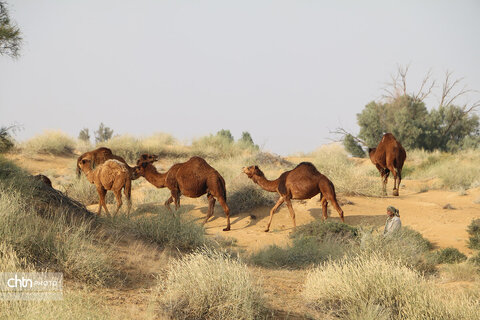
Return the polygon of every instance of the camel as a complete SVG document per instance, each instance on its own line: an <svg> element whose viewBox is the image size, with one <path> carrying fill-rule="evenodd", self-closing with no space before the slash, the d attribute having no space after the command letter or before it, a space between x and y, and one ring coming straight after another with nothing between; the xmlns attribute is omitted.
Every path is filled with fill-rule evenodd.
<svg viewBox="0 0 480 320"><path fill-rule="evenodd" d="M215 202L217 199L224 211L227 218L227 226L222 231L230 231L230 225L229 208L226 202L226 191L225 182L222 176L202 158L198 157L192 157L187 162L174 164L166 173L159 173L153 165L149 162L142 162L139 166L135 167L138 175L145 177L145 179L158 188L168 187L171 192L171 196L163 203L170 211L170 203L174 202L177 210L180 205L180 197L182 194L191 198L196 198L206 194L209 202L209 206L207 215L203 223L205 224L214 213L214 208Z"/></svg>
<svg viewBox="0 0 480 320"><path fill-rule="evenodd" d="M344 221L344 214L337 201L333 183L325 176L319 172L313 164L308 162L302 162L293 169L283 173L275 180L267 180L263 172L256 166L244 167L243 172L251 179L263 189L270 192L276 192L281 196L270 212L270 218L267 226L264 232L268 232L272 221L273 215L278 208L285 202L289 210L293 223L294 230L296 228L295 213L292 205L291 200L302 200L311 198L319 193L322 206L323 220L328 219L327 210L328 201L330 201L338 212L343 223Z"/></svg>
<svg viewBox="0 0 480 320"><path fill-rule="evenodd" d="M85 173L90 183L95 184L100 200L97 214L100 215L102 207L102 205L108 215L111 215L106 205L105 198L107 190L111 190L115 195L117 203L117 208L115 214L116 215L122 205L122 199L121 190L124 189L124 193L127 199L127 216L130 212L131 208L131 182L130 173L126 164L114 159L110 159L99 165L94 169L91 168L91 164L92 160L88 159L81 159L80 164L81 170Z"/></svg>
<svg viewBox="0 0 480 320"><path fill-rule="evenodd" d="M146 154L142 154L137 161L137 166L144 162L148 162L152 163L158 160L158 156L154 155Z"/></svg>
<svg viewBox="0 0 480 320"><path fill-rule="evenodd" d="M377 168L380 173L383 184L383 191L384 195L387 195L386 188L389 173L392 172L394 179L393 196L399 196L399 190L401 179L401 174L404 162L406 158L406 151L391 133L385 133L377 147L368 149L371 161ZM398 177L398 183L396 182Z"/></svg>
<svg viewBox="0 0 480 320"><path fill-rule="evenodd" d="M77 162L77 178L81 178L80 177L82 171L80 166L80 162L84 159L91 160L91 169L93 169L98 165L105 163L108 160L113 159L125 164L130 174L131 180L135 180L140 177L134 173L134 167L130 167L126 161L121 157L112 153L111 149L104 147L100 147L100 148L87 152L78 157ZM152 159L157 156L151 156L151 158L146 158L145 161L153 161L157 161Z"/></svg>

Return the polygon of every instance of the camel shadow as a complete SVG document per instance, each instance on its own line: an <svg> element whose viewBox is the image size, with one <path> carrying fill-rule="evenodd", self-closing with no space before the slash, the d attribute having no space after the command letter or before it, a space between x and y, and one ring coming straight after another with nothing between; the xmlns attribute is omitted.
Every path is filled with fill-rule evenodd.
<svg viewBox="0 0 480 320"><path fill-rule="evenodd" d="M376 227L383 226L386 220L386 215L382 214L378 215L345 215L344 218L346 224L360 226L372 226ZM323 219L322 208L312 208L308 210L311 216L316 219ZM328 221L334 221L339 222L341 221L339 217L337 211L328 209Z"/></svg>
<svg viewBox="0 0 480 320"><path fill-rule="evenodd" d="M165 206L163 202L149 202L147 203L143 203L137 206L135 210L133 210L130 214L131 217L138 217L143 216L147 214L159 215L166 214L176 214L176 215L185 213L191 211L196 207L193 205L182 205L177 211L174 207L170 210Z"/></svg>

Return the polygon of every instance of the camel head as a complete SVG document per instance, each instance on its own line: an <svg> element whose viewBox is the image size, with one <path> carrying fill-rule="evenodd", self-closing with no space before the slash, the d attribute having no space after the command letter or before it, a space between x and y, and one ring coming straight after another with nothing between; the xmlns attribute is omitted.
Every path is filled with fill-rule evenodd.
<svg viewBox="0 0 480 320"><path fill-rule="evenodd" d="M250 178L254 177L255 176L264 176L264 173L260 170L258 166L253 166L245 167L242 169L245 174Z"/></svg>
<svg viewBox="0 0 480 320"><path fill-rule="evenodd" d="M152 163L158 160L158 156L157 155L153 155L145 153L145 154L140 155L140 157L137 161L137 166L141 165L141 164L146 162L147 163Z"/></svg>
<svg viewBox="0 0 480 320"><path fill-rule="evenodd" d="M152 166L153 165L149 162L141 162L141 163L134 167L133 169L133 173L136 177L140 177L141 176L145 177L145 172L148 166ZM138 161L137 162L138 164Z"/></svg>
<svg viewBox="0 0 480 320"><path fill-rule="evenodd" d="M77 173L79 177L79 174L80 170L84 172L85 174L91 170L91 162L93 162L89 159L85 159L79 159L77 162Z"/></svg>

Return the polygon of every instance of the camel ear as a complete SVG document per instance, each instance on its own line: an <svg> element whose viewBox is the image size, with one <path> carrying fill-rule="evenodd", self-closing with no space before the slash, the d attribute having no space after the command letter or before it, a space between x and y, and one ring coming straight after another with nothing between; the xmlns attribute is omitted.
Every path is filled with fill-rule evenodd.
<svg viewBox="0 0 480 320"><path fill-rule="evenodd" d="M257 170L259 170L259 167L256 165L253 167Z"/></svg>

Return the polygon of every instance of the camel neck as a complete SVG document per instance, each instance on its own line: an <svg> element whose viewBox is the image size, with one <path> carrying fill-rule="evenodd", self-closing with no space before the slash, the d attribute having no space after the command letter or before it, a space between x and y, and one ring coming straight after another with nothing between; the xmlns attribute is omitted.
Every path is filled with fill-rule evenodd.
<svg viewBox="0 0 480 320"><path fill-rule="evenodd" d="M144 176L146 180L158 188L162 188L165 187L165 182L167 174L167 173L162 174L157 171L154 166L148 166L146 170L145 169L145 174Z"/></svg>
<svg viewBox="0 0 480 320"><path fill-rule="evenodd" d="M93 170L89 168L85 170L85 174L87 179L90 183L94 183L94 170Z"/></svg>
<svg viewBox="0 0 480 320"><path fill-rule="evenodd" d="M277 192L278 184L278 179L272 181L265 178L265 176L260 176L256 175L254 176L253 177L253 181L259 185L263 189L270 192Z"/></svg>

